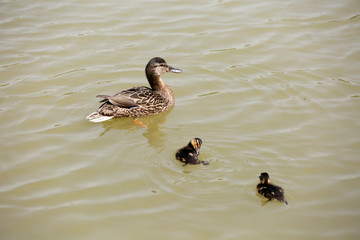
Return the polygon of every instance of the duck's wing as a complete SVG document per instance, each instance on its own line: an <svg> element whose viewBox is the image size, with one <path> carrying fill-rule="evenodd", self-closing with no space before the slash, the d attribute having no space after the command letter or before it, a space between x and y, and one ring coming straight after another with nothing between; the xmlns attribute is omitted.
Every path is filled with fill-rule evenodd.
<svg viewBox="0 0 360 240"><path fill-rule="evenodd" d="M125 108L137 107L138 105L134 100L124 95L120 94L116 94L112 96L106 95L98 95L95 97L105 98L99 102L107 102L107 101L114 105Z"/></svg>
<svg viewBox="0 0 360 240"><path fill-rule="evenodd" d="M116 94L118 94L131 99L137 104L140 105L149 105L147 104L155 105L162 102L166 101L162 96L156 93L150 88L143 86L139 87L135 87L124 90L118 93Z"/></svg>
<svg viewBox="0 0 360 240"><path fill-rule="evenodd" d="M154 99L157 98L163 98L159 95L154 93L150 88L142 86L143 87L135 87L124 90L113 95L112 96L108 95L98 95L95 97L105 98L99 102L107 102L112 104L113 105L118 106L124 108L128 108L137 107L141 105L145 105L147 102L156 100Z"/></svg>

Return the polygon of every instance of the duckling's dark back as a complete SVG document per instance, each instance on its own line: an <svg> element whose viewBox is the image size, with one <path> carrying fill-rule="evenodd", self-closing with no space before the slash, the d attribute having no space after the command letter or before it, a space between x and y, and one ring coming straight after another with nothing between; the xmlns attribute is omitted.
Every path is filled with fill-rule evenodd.
<svg viewBox="0 0 360 240"><path fill-rule="evenodd" d="M287 205L287 202L284 196L284 192L282 188L281 187L268 183L270 184L265 184L259 183L257 186L258 193L267 198L270 200L273 199L275 199L281 202L285 202Z"/></svg>
<svg viewBox="0 0 360 240"><path fill-rule="evenodd" d="M281 202L285 202L287 205L288 203L284 195L284 190L279 186L273 185L275 184L270 183L270 178L268 173L264 172L259 176L260 182L261 183L257 184L257 190L259 194L265 197L269 200L275 199Z"/></svg>
<svg viewBox="0 0 360 240"><path fill-rule="evenodd" d="M198 156L195 149L194 149L188 145L180 149L176 152L176 159L186 164L198 164L200 163L200 159L199 161Z"/></svg>

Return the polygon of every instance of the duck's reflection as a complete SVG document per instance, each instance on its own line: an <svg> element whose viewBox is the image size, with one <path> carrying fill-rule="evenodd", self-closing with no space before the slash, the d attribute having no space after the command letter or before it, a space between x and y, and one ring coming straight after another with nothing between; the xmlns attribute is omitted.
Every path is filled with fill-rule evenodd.
<svg viewBox="0 0 360 240"><path fill-rule="evenodd" d="M148 144L159 152L163 150L165 145L166 133L162 130L161 125L166 122L167 115L169 115L173 108L167 111L162 113L136 119L137 122L141 123L141 125L134 123L133 118L125 118L115 119L103 122L102 122L104 130L100 135L100 137L104 135L112 129L123 130L130 132L134 132L141 128L145 129L143 136L147 137Z"/></svg>

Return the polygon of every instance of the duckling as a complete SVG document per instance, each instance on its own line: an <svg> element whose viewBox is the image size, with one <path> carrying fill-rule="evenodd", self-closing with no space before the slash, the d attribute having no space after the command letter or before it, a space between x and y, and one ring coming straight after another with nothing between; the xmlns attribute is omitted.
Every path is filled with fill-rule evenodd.
<svg viewBox="0 0 360 240"><path fill-rule="evenodd" d="M281 202L285 202L286 206L288 203L285 197L284 196L284 190L279 186L277 186L271 183L270 182L269 174L266 172L264 172L259 176L260 182L257 186L257 190L259 194L269 199L267 200L269 201L275 199Z"/></svg>
<svg viewBox="0 0 360 240"><path fill-rule="evenodd" d="M147 63L145 70L147 78L151 88L143 86L139 87L134 87L124 90L113 95L98 95L95 97L103 98L99 103L103 103L98 109L97 111L92 113L85 118L91 122L102 122L113 118L132 117L140 117L159 113L170 109L174 105L175 97L170 87L162 81L160 75L167 72L182 73L181 69L174 68L168 65L165 60L159 57L154 57Z"/></svg>
<svg viewBox="0 0 360 240"><path fill-rule="evenodd" d="M188 163L191 164L197 164L204 163L202 164L207 165L210 163L207 161L203 161L198 159L199 152L202 145L202 140L199 138L194 138L189 142L187 146L185 146L177 151L175 157L176 155L176 159L186 164L184 164L185 167Z"/></svg>

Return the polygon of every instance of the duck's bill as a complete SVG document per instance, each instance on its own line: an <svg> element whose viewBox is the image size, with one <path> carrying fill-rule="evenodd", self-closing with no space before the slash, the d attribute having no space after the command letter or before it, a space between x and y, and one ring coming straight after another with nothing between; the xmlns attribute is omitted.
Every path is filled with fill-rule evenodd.
<svg viewBox="0 0 360 240"><path fill-rule="evenodd" d="M180 69L174 68L170 66L169 67L169 72L180 73L183 71Z"/></svg>

